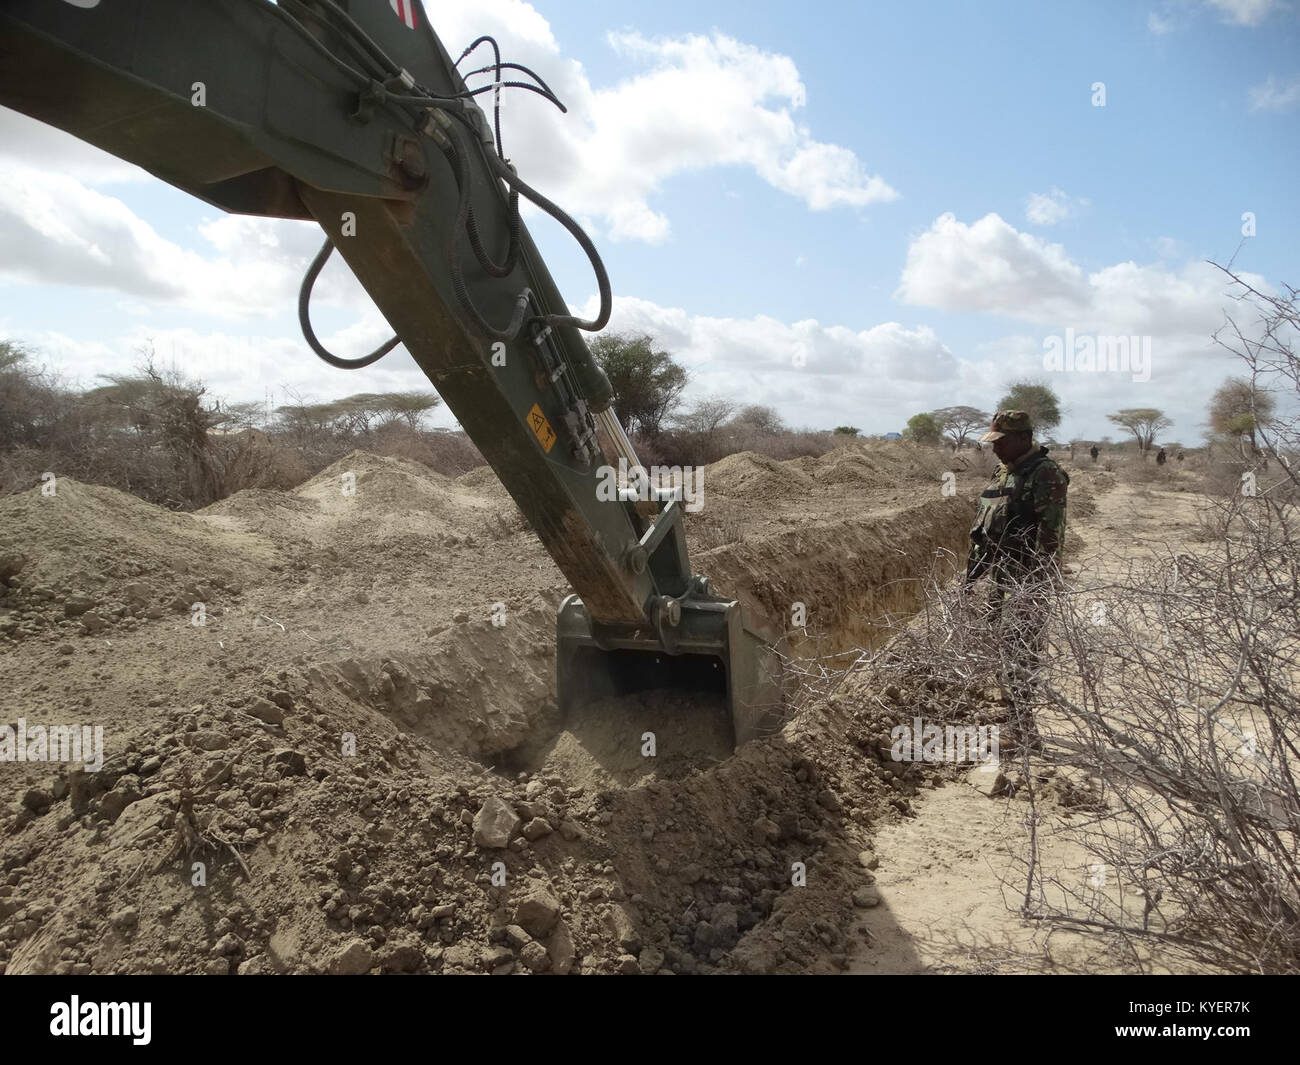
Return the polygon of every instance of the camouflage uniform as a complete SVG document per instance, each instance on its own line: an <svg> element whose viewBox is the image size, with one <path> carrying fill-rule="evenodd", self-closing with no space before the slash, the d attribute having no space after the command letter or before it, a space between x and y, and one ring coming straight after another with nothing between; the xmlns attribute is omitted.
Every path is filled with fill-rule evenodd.
<svg viewBox="0 0 1300 1065"><path fill-rule="evenodd" d="M1031 743L1038 739L1030 705L1032 679L1039 665L1045 635L1047 599L1065 539L1068 474L1047 455L1046 446L1033 447L1010 465L1000 464L981 498L971 536L967 581L990 577L989 618L1008 653L1006 675L999 679L1011 707L1010 729L1014 738ZM1005 432L1029 431L1031 422L1023 412L998 412L985 439L996 439Z"/></svg>

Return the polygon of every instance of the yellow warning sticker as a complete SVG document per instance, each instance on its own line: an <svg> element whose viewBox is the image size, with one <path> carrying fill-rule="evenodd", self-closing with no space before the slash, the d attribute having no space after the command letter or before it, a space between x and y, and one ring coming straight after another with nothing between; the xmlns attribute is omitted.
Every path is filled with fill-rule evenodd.
<svg viewBox="0 0 1300 1065"><path fill-rule="evenodd" d="M527 422L539 441L544 451L549 454L556 440L556 435L539 405L535 403L527 416Z"/></svg>

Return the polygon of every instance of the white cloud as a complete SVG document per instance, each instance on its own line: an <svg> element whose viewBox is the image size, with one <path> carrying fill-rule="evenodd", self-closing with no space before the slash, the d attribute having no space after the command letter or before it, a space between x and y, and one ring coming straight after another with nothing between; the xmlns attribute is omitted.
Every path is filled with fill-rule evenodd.
<svg viewBox="0 0 1300 1065"><path fill-rule="evenodd" d="M626 67L636 70L609 87L594 87L580 63L564 59L546 21L529 5L518 0L489 0L481 4L430 3L429 18L453 55L479 33L495 33L505 56L535 68L570 108L564 116L534 94L508 92L501 112L505 147L524 177L577 216L600 223L611 238L659 242L669 237L670 220L653 202L667 181L680 174L730 165L748 168L773 187L803 201L812 210L866 206L899 196L883 179L870 173L850 148L820 141L796 117L807 96L793 60L719 34L650 39L634 32L613 33L606 38ZM481 52L461 67L469 71Z"/></svg>
<svg viewBox="0 0 1300 1065"><path fill-rule="evenodd" d="M1296 76L1287 81L1281 81L1270 75L1264 84L1250 88L1249 93L1252 110L1264 110L1283 111L1300 104L1300 76Z"/></svg>
<svg viewBox="0 0 1300 1065"><path fill-rule="evenodd" d="M688 368L690 379L684 402L711 395L774 406L789 424L814 428L853 423L872 433L900 429L915 412L961 403L992 410L1013 380L1043 379L1061 398L1067 414L1059 436L1098 436L1115 431L1104 415L1131 406L1158 406L1176 421L1172 435L1192 444L1198 439L1210 390L1241 367L1208 337L1212 329L1182 328L1176 323L1201 296L1200 287L1175 283L1157 299L1139 285L1139 315L1161 316L1162 330L1152 330L1150 380L1135 380L1132 372L1048 372L1044 362L1046 337L1059 334L1060 322L1040 331L1010 335L974 347L967 356L954 353L929 326L890 322L858 330L811 320L789 323L764 316L741 319L698 315L633 297L616 298L611 329L624 332L646 332ZM1136 281L1123 264L1099 282L1102 302L1115 300L1110 288L1128 289ZM802 367L793 364L796 351L807 359ZM584 313L593 310L595 299L589 300Z"/></svg>
<svg viewBox="0 0 1300 1065"><path fill-rule="evenodd" d="M1070 313L1086 301L1088 285L1082 270L1068 259L1061 244L1048 244L1029 234L1019 232L996 214L990 214L968 226L949 212L937 218L929 230L914 240L909 248L898 294L907 302L950 310L991 311L1025 317L1025 310L1050 318Z"/></svg>
<svg viewBox="0 0 1300 1065"><path fill-rule="evenodd" d="M1149 12L1147 22L1149 31L1157 35L1164 35L1172 32L1175 27L1175 21L1170 17L1161 15L1155 12Z"/></svg>
<svg viewBox="0 0 1300 1065"><path fill-rule="evenodd" d="M1027 321L1107 334L1207 337L1221 323L1226 300L1227 279L1206 263L1192 262L1176 273L1161 267L1119 263L1088 273L1070 259L1062 245L1046 243L1031 235L1019 232L994 213L968 225L946 213L911 244L897 294L904 302L955 311L988 311Z"/></svg>
<svg viewBox="0 0 1300 1065"><path fill-rule="evenodd" d="M1148 12L1147 23L1149 31L1156 35L1164 35L1184 28L1189 25L1196 11L1212 10L1218 13L1221 22L1230 25L1251 28L1261 25L1273 11L1283 8L1282 0L1164 0L1159 11Z"/></svg>
<svg viewBox="0 0 1300 1065"><path fill-rule="evenodd" d="M735 318L694 315L681 308L665 307L633 296L616 298L610 329L620 332L647 332L686 367L691 377L686 399L719 394L743 403L772 404L790 424L817 428L851 423L873 432L899 428L915 411L958 401L964 382L983 380L985 368L960 362L930 327L889 322L860 330L808 320L786 322L766 316ZM591 313L596 301L590 300L583 313Z"/></svg>
<svg viewBox="0 0 1300 1065"><path fill-rule="evenodd" d="M237 319L277 313L293 303L304 268L322 238L316 224L232 215L199 226L199 236L217 255L187 249L166 238L119 199L92 188L73 177L0 160L0 245L11 250L0 263L0 277L24 282L85 286L116 291L152 306L164 305ZM320 301L358 308L366 305L363 291L345 268L333 263L322 276L317 295Z"/></svg>
<svg viewBox="0 0 1300 1065"><path fill-rule="evenodd" d="M1217 10L1222 16L1225 23L1249 27L1258 26L1274 10L1280 6L1277 0L1206 0L1207 4Z"/></svg>
<svg viewBox="0 0 1300 1065"><path fill-rule="evenodd" d="M1032 224L1045 226L1057 224L1071 215L1077 207L1087 206L1087 199L1074 199L1058 187L1053 186L1047 194L1036 193L1031 194L1026 203L1026 217Z"/></svg>
<svg viewBox="0 0 1300 1065"><path fill-rule="evenodd" d="M272 332L241 334L221 330L206 332L189 328L159 328L141 323L106 339L84 340L51 329L27 335L23 338L53 370L80 387L95 386L101 375L135 372L143 361L143 351L150 348L159 368L175 368L191 379L203 382L209 398L230 401L257 401L269 396L274 405L294 402L297 395L308 401L325 401L360 392L428 390L429 380L400 346L378 363L357 371L326 370L300 337ZM346 356L370 349L391 334L376 312L373 317L338 331L323 332L322 339L328 348ZM451 413L442 411L430 424L452 424Z"/></svg>

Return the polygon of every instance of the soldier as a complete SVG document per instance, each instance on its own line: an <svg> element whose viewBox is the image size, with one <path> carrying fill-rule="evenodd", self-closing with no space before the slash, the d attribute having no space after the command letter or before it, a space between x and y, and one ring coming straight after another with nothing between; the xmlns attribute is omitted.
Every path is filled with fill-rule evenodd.
<svg viewBox="0 0 1300 1065"><path fill-rule="evenodd" d="M1165 448L1160 448L1156 457L1157 466L1163 466L1165 463L1167 458Z"/></svg>
<svg viewBox="0 0 1300 1065"><path fill-rule="evenodd" d="M1041 752L1042 745L1031 710L1032 682L1039 664L1046 622L1047 596L1059 573L1057 568L1065 537L1068 474L1048 456L1047 446L1033 446L1031 417L1023 411L1000 411L995 415L989 432L980 439L993 443L994 452L1001 461L988 488L982 493L971 537L966 579L969 583L986 576L990 579L989 615L1006 651L1003 697L1010 706L1008 748L1022 745Z"/></svg>
<svg viewBox="0 0 1300 1065"><path fill-rule="evenodd" d="M1093 463L1095 464L1099 456L1099 450L1097 446L1093 445L1090 449L1090 455Z"/></svg>

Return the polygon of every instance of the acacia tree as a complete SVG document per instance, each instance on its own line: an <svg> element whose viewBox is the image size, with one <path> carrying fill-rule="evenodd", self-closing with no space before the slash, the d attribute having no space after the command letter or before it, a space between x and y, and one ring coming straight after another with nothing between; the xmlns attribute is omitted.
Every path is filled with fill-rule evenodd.
<svg viewBox="0 0 1300 1065"><path fill-rule="evenodd" d="M1229 314L1225 324L1213 337L1216 342L1245 363L1255 392L1256 415L1254 429L1264 447L1279 457L1283 476L1293 492L1300 491L1300 321L1300 289L1284 283L1276 293L1261 292L1227 267L1218 266L1233 283L1234 297L1254 320L1247 321L1241 316ZM1281 413L1274 412L1272 393L1286 396ZM1260 396L1268 395L1269 417L1260 417Z"/></svg>
<svg viewBox="0 0 1300 1065"><path fill-rule="evenodd" d="M1160 410L1153 408L1129 408L1107 415L1108 420L1126 429L1134 435L1140 452L1145 456L1157 435L1174 424Z"/></svg>
<svg viewBox="0 0 1300 1065"><path fill-rule="evenodd" d="M998 404L998 410L1022 410L1029 414L1035 433L1046 436L1060 425L1062 414L1059 398L1051 388L1039 382L1021 381L1012 384Z"/></svg>
<svg viewBox="0 0 1300 1065"><path fill-rule="evenodd" d="M750 430L755 433L767 435L783 432L786 428L785 423L775 409L769 406L755 404L744 407L731 422L732 426Z"/></svg>
<svg viewBox="0 0 1300 1065"><path fill-rule="evenodd" d="M1212 429L1216 432L1237 438L1242 445L1248 437L1252 454L1257 450L1256 430L1272 422L1276 406L1274 397L1258 389L1251 380L1234 376L1226 380L1215 393L1210 402L1209 417Z"/></svg>
<svg viewBox="0 0 1300 1065"><path fill-rule="evenodd" d="M298 403L279 407L276 412L283 427L296 435L325 433L348 437L369 436L374 428L402 422L413 430L422 428L422 415L440 405L440 400L433 392L413 391L388 393L361 393L331 401L312 404Z"/></svg>
<svg viewBox="0 0 1300 1065"><path fill-rule="evenodd" d="M625 430L657 435L666 419L677 405L687 381L687 371L675 362L668 352L656 349L654 339L648 334L603 333L590 343L591 353L609 379L614 395L614 409Z"/></svg>
<svg viewBox="0 0 1300 1065"><path fill-rule="evenodd" d="M703 435L711 438L724 423L736 413L737 405L733 401L718 397L709 397L699 401L692 408L675 418L676 426L684 432Z"/></svg>
<svg viewBox="0 0 1300 1065"><path fill-rule="evenodd" d="M959 449L963 446L974 430L987 426L991 420L991 415L969 405L959 405L937 409L931 412L932 416L940 425L944 434Z"/></svg>
<svg viewBox="0 0 1300 1065"><path fill-rule="evenodd" d="M425 414L439 406L441 402L440 398L433 392L418 390L416 391L385 393L381 395L381 411L387 422L403 423L413 431L423 428L423 418Z"/></svg>
<svg viewBox="0 0 1300 1065"><path fill-rule="evenodd" d="M932 413L918 413L909 419L903 434L904 439L923 444L938 444L942 438L942 427Z"/></svg>
<svg viewBox="0 0 1300 1065"><path fill-rule="evenodd" d="M106 383L88 391L82 398L82 409L113 441L117 449L135 453L152 452L165 457L178 478L156 477L152 487L167 505L179 506L187 503L208 504L219 497L220 483L219 459L210 445L209 433L225 420L215 403L206 399L207 391L201 382L188 379L176 369L159 370L155 365L151 343L140 351L145 361L135 373L99 375Z"/></svg>

